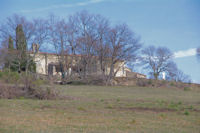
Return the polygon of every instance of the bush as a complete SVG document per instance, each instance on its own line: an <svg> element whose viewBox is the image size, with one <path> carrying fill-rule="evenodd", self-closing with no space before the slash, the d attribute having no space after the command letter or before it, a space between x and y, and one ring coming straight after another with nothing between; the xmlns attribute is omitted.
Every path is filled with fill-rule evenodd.
<svg viewBox="0 0 200 133"><path fill-rule="evenodd" d="M24 96L26 92L24 92L26 91L22 89L24 88L17 86L12 86L6 85L2 83L0 83L0 98L3 99L1 98L9 99L18 98Z"/></svg>
<svg viewBox="0 0 200 133"><path fill-rule="evenodd" d="M171 81L170 86L175 86L173 82L172 83Z"/></svg>
<svg viewBox="0 0 200 133"><path fill-rule="evenodd" d="M76 108L80 111L86 111L86 109L82 107L81 107Z"/></svg>
<svg viewBox="0 0 200 133"><path fill-rule="evenodd" d="M188 116L190 114L188 113L190 112L186 111L185 110L184 115Z"/></svg>
<svg viewBox="0 0 200 133"><path fill-rule="evenodd" d="M149 85L149 81L141 80L143 79L138 79L137 81L137 85L141 87L145 87Z"/></svg>
<svg viewBox="0 0 200 133"><path fill-rule="evenodd" d="M162 80L161 82L162 86L164 86L168 83L167 82L166 80Z"/></svg>
<svg viewBox="0 0 200 133"><path fill-rule="evenodd" d="M149 79L148 82L149 85L152 85L153 83L151 79Z"/></svg>
<svg viewBox="0 0 200 133"><path fill-rule="evenodd" d="M0 73L0 78L1 78L3 82L1 83L0 84L0 98L8 98L8 99L24 97L25 98L29 98L46 99L54 99L61 98L58 91L51 87L47 87L43 86L46 82L45 80L36 79L38 78L33 74L25 75L25 73L23 73L19 74L15 72L11 72L9 73L6 71ZM21 86L17 86L17 84L14 85L10 84L6 84L8 83L21 83Z"/></svg>
<svg viewBox="0 0 200 133"><path fill-rule="evenodd" d="M20 75L16 72L14 72L10 71L10 73L7 69L1 72L0 73L0 79L7 83L18 83L20 80Z"/></svg>
<svg viewBox="0 0 200 133"><path fill-rule="evenodd" d="M59 93L58 90L53 89L55 88L49 87L42 87L44 88L30 89L31 91L30 90L29 94L32 98L36 98L42 100L47 100L51 99L49 100L57 99L61 98Z"/></svg>
<svg viewBox="0 0 200 133"><path fill-rule="evenodd" d="M189 91L191 89L188 87L184 87L184 91Z"/></svg>
<svg viewBox="0 0 200 133"><path fill-rule="evenodd" d="M3 76L3 74L0 70L0 80Z"/></svg>
<svg viewBox="0 0 200 133"><path fill-rule="evenodd" d="M45 80L37 79L31 83L36 86L40 86L46 84L46 81Z"/></svg>
<svg viewBox="0 0 200 133"><path fill-rule="evenodd" d="M16 61L12 61L11 65L12 64L10 67L10 70L17 72L19 69L19 63L18 65L19 59L18 61L14 60ZM30 60L29 64L28 71L32 72L36 72L36 65L34 61L32 60ZM21 72L25 72L26 70L26 65L27 63L24 59L23 61L19 61L21 62L20 65L20 70Z"/></svg>
<svg viewBox="0 0 200 133"><path fill-rule="evenodd" d="M0 99L12 99L19 98L17 99L32 98L36 98L41 100L56 99L63 98L59 95L61 94L56 90L50 87L36 88L37 89L30 88L27 90L22 87L16 86L10 86L3 84L1 84L0 87Z"/></svg>
<svg viewBox="0 0 200 133"><path fill-rule="evenodd" d="M131 124L135 124L136 122L135 118L134 120L133 118L130 123Z"/></svg>

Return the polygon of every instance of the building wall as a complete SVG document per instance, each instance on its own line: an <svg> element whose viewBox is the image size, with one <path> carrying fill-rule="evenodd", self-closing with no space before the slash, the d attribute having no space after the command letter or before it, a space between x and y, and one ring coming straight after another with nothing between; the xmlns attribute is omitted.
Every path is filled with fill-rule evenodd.
<svg viewBox="0 0 200 133"><path fill-rule="evenodd" d="M58 59L56 55L41 54L36 54L35 56L36 68L36 72L40 74L44 74L47 75L48 73L48 65L51 63L57 63L58 61Z"/></svg>
<svg viewBox="0 0 200 133"><path fill-rule="evenodd" d="M34 59L36 63L36 72L40 74L48 75L48 65L52 63L58 63L58 56L53 54L47 54L39 53L35 55L35 59ZM116 64L114 70L114 72L119 71L116 73L116 77L126 77L127 73L126 75L125 66L125 62L120 62ZM106 74L109 74L110 70L111 69L107 67L106 72ZM100 66L98 66L97 69L97 71L100 71ZM57 74L54 69L53 75ZM99 73L101 72L97 72L95 73ZM98 65L100 64L98 63L97 63Z"/></svg>
<svg viewBox="0 0 200 133"><path fill-rule="evenodd" d="M36 55L35 58L36 68L36 72L40 74L46 74L46 70L45 61L45 56L41 55Z"/></svg>
<svg viewBox="0 0 200 133"><path fill-rule="evenodd" d="M115 73L118 69L117 75L116 73L116 77L126 77L125 64L125 62L121 62L117 64L117 67L116 65L114 71Z"/></svg>

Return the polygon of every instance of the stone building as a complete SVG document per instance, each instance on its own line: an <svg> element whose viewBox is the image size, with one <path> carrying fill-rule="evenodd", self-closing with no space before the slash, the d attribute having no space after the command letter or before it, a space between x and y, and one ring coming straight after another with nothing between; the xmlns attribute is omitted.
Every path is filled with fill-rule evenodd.
<svg viewBox="0 0 200 133"><path fill-rule="evenodd" d="M39 52L39 45L35 44L33 44L32 47L33 52L36 53L34 59L34 60L36 64L36 72L40 74L47 75L61 75L59 61L60 56L54 53L51 53ZM78 74L78 72L81 72L83 68L82 65L81 60L82 56L80 55L74 55L76 56L69 55L65 55L65 60L69 62L72 62L72 64L67 64L66 62L67 67L66 68L66 74L70 74L72 71ZM125 66L125 62L124 61L120 61L114 65L114 72L116 72L117 70L116 77L130 77L131 70ZM96 57L94 57L93 62L90 68L90 74L92 74L96 75L101 74L101 72L100 63ZM110 71L109 64L104 64L105 71L104 69L105 74L109 74Z"/></svg>

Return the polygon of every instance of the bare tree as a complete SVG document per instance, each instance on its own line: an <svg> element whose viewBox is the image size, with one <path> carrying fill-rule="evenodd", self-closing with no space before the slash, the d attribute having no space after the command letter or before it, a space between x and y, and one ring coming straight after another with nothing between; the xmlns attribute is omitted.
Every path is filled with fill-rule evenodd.
<svg viewBox="0 0 200 133"><path fill-rule="evenodd" d="M110 67L109 75L107 81L107 83L109 83L111 79L115 77L119 69L119 67L117 68L115 68L117 63L125 63L129 61L133 61L136 59L138 50L142 47L141 46L139 42L139 40L133 32L129 29L127 25L123 24L122 25L118 25L115 27L111 29L110 29L108 41L109 45L109 69Z"/></svg>
<svg viewBox="0 0 200 133"><path fill-rule="evenodd" d="M119 68L115 69L117 63L122 62L124 63L128 61L132 60L136 58L136 54L138 50L141 46L139 43L138 39L133 32L129 29L127 25L123 24L124 25L119 25L111 29L108 20L100 15L96 15L90 14L84 11L77 13L73 16L70 17L69 22L69 29L68 27L69 32L68 39L70 46L71 52L74 51L81 55L80 65L78 69L82 71L81 73L84 78L87 74L91 74L93 71L98 71L96 66L99 62L101 72L104 76L109 73L104 72L110 68L108 82L117 75L116 74L119 70Z"/></svg>
<svg viewBox="0 0 200 133"><path fill-rule="evenodd" d="M48 20L39 18L38 19L34 19L33 22L34 30L32 39L32 43L34 43L39 44L39 48L38 50L43 47L43 44L47 42L48 36Z"/></svg>
<svg viewBox="0 0 200 133"><path fill-rule="evenodd" d="M77 73L78 70L80 70L80 65L76 65L79 64L80 57L77 56L78 51L77 49L78 45L78 41L81 35L79 29L79 25L78 16L76 13L75 15L69 16L67 24L67 38L69 54L71 54L71 58L68 61L68 67L72 69L68 69L68 76L71 77L76 73Z"/></svg>
<svg viewBox="0 0 200 133"><path fill-rule="evenodd" d="M110 27L109 22L107 19L99 15L96 16L97 34L97 41L95 49L96 51L96 55L98 58L100 66L100 69L103 76L105 79L105 72L108 61L109 55L109 50L108 39Z"/></svg>
<svg viewBox="0 0 200 133"><path fill-rule="evenodd" d="M178 69L177 65L173 62L171 62L166 70L167 78L166 79L170 81L174 81L178 82L189 83L191 82L191 79L189 75L184 74L184 72L179 69Z"/></svg>
<svg viewBox="0 0 200 133"><path fill-rule="evenodd" d="M20 25L21 24L23 28L24 33L26 38L27 43L29 44L29 41L31 41L31 38L34 32L34 27L32 22L27 20L25 17L24 17L16 14L12 16L7 18L7 19L0 27L0 38L4 40L10 36L12 37L14 42L16 41L16 36L15 32L17 25Z"/></svg>
<svg viewBox="0 0 200 133"><path fill-rule="evenodd" d="M166 79L170 81L176 81L177 73L179 70L176 64L177 63L172 62L171 61L166 69L165 73L166 75Z"/></svg>
<svg viewBox="0 0 200 133"><path fill-rule="evenodd" d="M67 39L67 40L69 44L70 48L70 53L74 55L76 54L77 46L77 40L80 36L79 29L79 25L78 18L77 14L74 15L69 17L68 19L67 26L68 26L67 31L67 36L68 34Z"/></svg>
<svg viewBox="0 0 200 133"><path fill-rule="evenodd" d="M150 75L151 75L155 78L153 79L158 79L158 78L162 72L164 72L168 71L168 69L173 63L172 59L173 55L171 51L167 48L165 47L161 47L155 48L154 46L150 46L142 50L142 56L143 56L141 61L144 66L144 68L149 70L150 71Z"/></svg>
<svg viewBox="0 0 200 133"><path fill-rule="evenodd" d="M180 82L187 83L191 83L191 79L189 75L184 74L181 70L179 70L176 72L176 76L175 81Z"/></svg>
<svg viewBox="0 0 200 133"><path fill-rule="evenodd" d="M66 59L68 42L67 37L68 36L67 32L67 28L68 28L67 24L64 19L60 19L55 17L56 16L51 15L49 19L49 39L50 43L52 43L56 53L59 64L59 69L61 73L62 79L63 80L65 79L66 69Z"/></svg>
<svg viewBox="0 0 200 133"><path fill-rule="evenodd" d="M93 63L97 60L94 58L95 54L95 48L97 41L96 24L95 20L95 16L85 11L82 11L82 12L75 14L77 18L79 31L80 36L78 37L77 42L78 53L81 54L81 61L80 59L82 66L81 70L82 72L82 77L85 78L86 78L86 76L92 72L92 68L91 67L95 65Z"/></svg>
<svg viewBox="0 0 200 133"><path fill-rule="evenodd" d="M47 20L43 19L34 19L32 23L32 24L34 28L34 30L31 37L31 44L37 44L37 47L34 51L32 47L31 48L30 46L28 51L29 55L28 53L26 60L26 73L27 73L31 64L36 63L37 63L35 59L36 54L37 54L42 47L44 43L46 43L48 35L48 25ZM32 48L32 51L31 49ZM31 51L33 52L30 52Z"/></svg>

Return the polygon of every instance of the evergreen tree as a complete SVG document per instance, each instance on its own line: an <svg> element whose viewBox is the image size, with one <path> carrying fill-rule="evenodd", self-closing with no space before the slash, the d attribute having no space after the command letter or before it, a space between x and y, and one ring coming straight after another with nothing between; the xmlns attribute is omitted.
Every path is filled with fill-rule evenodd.
<svg viewBox="0 0 200 133"><path fill-rule="evenodd" d="M18 53L18 62L17 60L18 64L18 72L25 71L26 61L27 56L26 54L27 44L25 36L22 25L20 23L18 26L17 24L16 31L16 46Z"/></svg>
<svg viewBox="0 0 200 133"><path fill-rule="evenodd" d="M27 43L26 40L22 25L20 24L19 24L16 29L16 44L17 50L20 52L21 56L22 61L26 56Z"/></svg>
<svg viewBox="0 0 200 133"><path fill-rule="evenodd" d="M8 43L8 50L14 50L13 40L11 36L9 36Z"/></svg>

